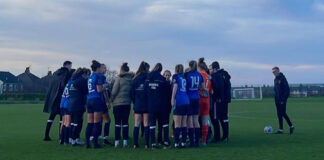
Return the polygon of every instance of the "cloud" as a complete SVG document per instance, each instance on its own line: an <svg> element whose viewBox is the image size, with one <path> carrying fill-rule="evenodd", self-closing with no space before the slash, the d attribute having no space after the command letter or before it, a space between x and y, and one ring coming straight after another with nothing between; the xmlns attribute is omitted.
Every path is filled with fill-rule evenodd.
<svg viewBox="0 0 324 160"><path fill-rule="evenodd" d="M0 6L2 6L2 7L0 11L0 16L5 17L10 16L8 17L13 17L17 18L24 17L29 19L30 20L35 20L52 21L56 21L69 17L70 11L71 13L71 8L66 7L65 5L61 4L56 1L36 0L23 0L25 1L17 0L1 0L0 2Z"/></svg>
<svg viewBox="0 0 324 160"><path fill-rule="evenodd" d="M324 13L324 3L317 1L315 1L313 5L313 8L317 11L323 13Z"/></svg>
<svg viewBox="0 0 324 160"><path fill-rule="evenodd" d="M186 64L189 59L197 59L203 55L208 60L218 59L225 68L233 72L234 80L238 83L262 81L264 74L268 74L273 66L277 65L285 70L297 75L296 80L303 80L307 79L320 80L319 74L324 72L320 60L324 58L323 51L324 21L318 21L318 15L310 14L302 18L292 10L285 12L286 7L277 0L162 0L146 1L98 0L57 0L53 1L47 0L0 0L0 52L2 59L0 59L0 70L12 69L16 73L23 71L26 66L32 65L32 70L40 74L46 73L48 66L53 70L60 66L65 59L71 59L77 66L89 66L91 59L97 59L114 69L119 69L121 62L126 61L130 62L131 68L136 69L140 61L145 60L153 64L160 61L169 69L173 70L175 64L181 63ZM302 9L315 9L320 12L324 4L316 0L313 6L302 7L300 12L309 12ZM314 74L305 77L299 76L301 71L310 71ZM251 79L241 73L245 67L251 75ZM254 73L258 73L258 79L254 79ZM289 3L289 5L296 5L300 3ZM295 9L299 6L290 6Z"/></svg>

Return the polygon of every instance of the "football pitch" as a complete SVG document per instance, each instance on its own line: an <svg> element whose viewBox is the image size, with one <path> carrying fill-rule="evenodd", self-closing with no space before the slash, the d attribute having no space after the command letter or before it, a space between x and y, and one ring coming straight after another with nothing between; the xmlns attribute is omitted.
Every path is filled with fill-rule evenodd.
<svg viewBox="0 0 324 160"><path fill-rule="evenodd" d="M279 135L267 135L263 133L263 128L267 125L271 125L274 129L278 128L274 103L272 99L265 99L261 101L235 101L231 103L229 108L230 126L230 139L228 143L211 144L207 147L203 148L183 149L177 150L173 148L165 150L161 149L153 150L147 150L143 149L143 140L140 149L134 150L131 147L132 142L130 142L130 147L117 149L106 146L102 149L97 150L80 147L62 146L58 144L58 119L56 119L51 131L52 142L42 142L46 120L49 114L42 113L43 104L0 104L0 160L107 160L122 160L127 159L138 160L166 160L181 159L204 160L289 160L324 160L324 97L318 98L299 98L289 100L287 108L287 112L292 120L296 128L295 134L291 135L287 134ZM113 142L113 126L111 124L110 141ZM285 132L288 133L288 127L285 122ZM130 136L132 137L132 124L130 128ZM130 124L134 123L131 115ZM82 137L84 137L85 126L82 133Z"/></svg>

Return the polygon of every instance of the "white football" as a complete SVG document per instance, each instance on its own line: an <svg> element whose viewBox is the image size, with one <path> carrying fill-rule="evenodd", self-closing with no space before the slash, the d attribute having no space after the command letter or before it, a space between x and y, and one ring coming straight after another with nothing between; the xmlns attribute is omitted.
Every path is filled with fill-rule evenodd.
<svg viewBox="0 0 324 160"><path fill-rule="evenodd" d="M265 134L272 134L273 133L273 129L272 126L268 125L270 126L265 126L264 131Z"/></svg>

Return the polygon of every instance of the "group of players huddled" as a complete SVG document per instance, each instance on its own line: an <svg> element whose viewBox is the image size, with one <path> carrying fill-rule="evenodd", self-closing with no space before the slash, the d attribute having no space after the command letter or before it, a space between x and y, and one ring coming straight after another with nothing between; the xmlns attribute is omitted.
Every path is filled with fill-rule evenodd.
<svg viewBox="0 0 324 160"><path fill-rule="evenodd" d="M80 139L80 133L82 129L84 112L87 112L87 125L85 133L85 144L87 148L102 148L98 141L99 137L103 138L104 144L112 145L116 148L120 146L127 147L129 138L129 118L132 107L134 117L133 142L133 149L139 148L139 137L144 137L145 144L145 148L171 148L171 142L169 135L169 123L171 112L173 116L172 129L172 134L174 138L174 148L180 148L205 146L209 143L227 142L229 134L228 105L231 101L231 88L230 75L223 69L221 69L217 60L208 66L202 57L197 61L191 60L187 69L181 64L175 66L174 74L171 76L171 71L167 70L162 73L162 64L158 63L150 71L150 65L143 61L140 65L136 73L131 72L127 63L123 63L120 69L120 72L113 82L108 83L105 75L107 71L106 65L94 60L92 61L91 70L84 68L72 69L72 62L68 61L64 62L63 67L56 71L53 75L47 96L44 108L44 112L50 113L46 128L44 141L51 141L49 134L51 126L56 115L60 114L61 119L59 131L61 144L82 145L83 143ZM115 141L113 145L108 141L110 122L109 111L112 107L115 125ZM214 135L213 139L209 140L211 130L209 124L211 120L214 130ZM156 143L156 129L158 129L158 140ZM120 142L122 133L123 144L121 146ZM221 139L220 125L223 131ZM102 122L104 124L102 137ZM142 136L139 135L141 130Z"/></svg>

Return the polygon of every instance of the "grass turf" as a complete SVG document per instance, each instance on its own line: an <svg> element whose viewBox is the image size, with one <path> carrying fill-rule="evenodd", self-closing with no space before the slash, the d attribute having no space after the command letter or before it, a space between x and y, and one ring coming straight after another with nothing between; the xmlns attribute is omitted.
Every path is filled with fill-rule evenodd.
<svg viewBox="0 0 324 160"><path fill-rule="evenodd" d="M271 99L266 99L262 101L235 101L230 104L229 112L230 116L230 140L228 143L212 144L205 148L185 149L178 150L172 149L146 150L142 148L135 150L128 148L115 149L111 147L95 150L82 147L60 146L58 143L58 121L57 118L52 128L51 135L53 141L49 142L42 141L45 125L48 115L42 112L42 104L0 104L0 160L58 160L93 160L110 159L114 160L135 159L173 160L174 159L199 159L203 160L208 159L235 160L277 160L283 159L288 160L292 159L297 160L324 160L324 120L323 116L324 110L324 98L319 98L310 98L290 99L287 108L288 113L296 127L296 133L293 135L286 134L282 135L267 135L263 133L264 126L271 125L277 129L277 122L274 103ZM113 141L113 125L111 125L111 132L110 140ZM132 135L132 126L130 129L130 135ZM286 124L285 126L287 134L288 128ZM131 116L130 123L132 124L133 120ZM82 136L84 137L84 126ZM143 148L143 140L141 144Z"/></svg>

